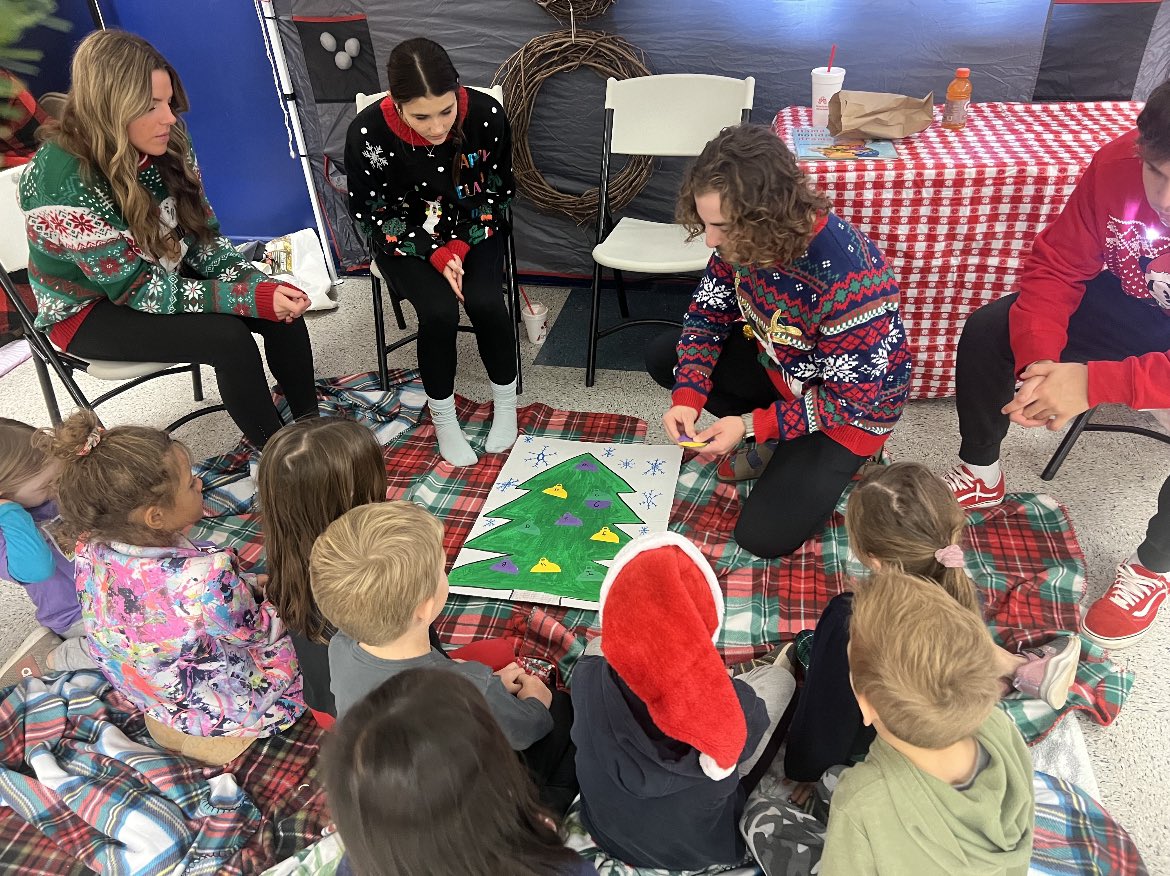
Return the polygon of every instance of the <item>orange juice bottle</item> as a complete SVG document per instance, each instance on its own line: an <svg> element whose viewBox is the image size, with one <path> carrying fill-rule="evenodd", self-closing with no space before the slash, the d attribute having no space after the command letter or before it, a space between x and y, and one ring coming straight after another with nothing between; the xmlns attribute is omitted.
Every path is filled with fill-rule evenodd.
<svg viewBox="0 0 1170 876"><path fill-rule="evenodd" d="M972 93L972 87L969 68L961 67L955 70L955 77L948 86L946 92L946 101L941 123L944 128L951 130L958 130L965 127L968 107Z"/></svg>

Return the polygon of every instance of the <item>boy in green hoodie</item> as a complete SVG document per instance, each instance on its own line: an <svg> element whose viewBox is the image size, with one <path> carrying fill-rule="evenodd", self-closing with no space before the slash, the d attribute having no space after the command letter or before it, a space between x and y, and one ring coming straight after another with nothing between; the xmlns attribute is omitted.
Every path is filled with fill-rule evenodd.
<svg viewBox="0 0 1170 876"><path fill-rule="evenodd" d="M821 870L822 876L841 874L965 874L1026 874L1032 850L1034 811L1031 759L1023 739L1010 719L996 707L1001 694L992 640L982 620L937 587L892 569L882 571L854 594L849 653L852 685L865 722L878 733L865 761L845 771L833 796Z"/></svg>

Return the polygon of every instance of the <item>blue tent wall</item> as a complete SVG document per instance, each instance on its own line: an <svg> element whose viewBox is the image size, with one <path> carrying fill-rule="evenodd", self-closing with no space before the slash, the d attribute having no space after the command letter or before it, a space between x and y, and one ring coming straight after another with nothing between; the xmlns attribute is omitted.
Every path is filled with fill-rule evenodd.
<svg viewBox="0 0 1170 876"><path fill-rule="evenodd" d="M314 225L310 200L299 162L289 157L288 140L259 24L251 3L238 0L194 0L180 4L155 0L101 0L107 26L131 30L152 42L177 69L189 94L192 108L186 117L201 167L208 196L228 237L239 240L269 238Z"/></svg>
<svg viewBox="0 0 1170 876"><path fill-rule="evenodd" d="M28 83L31 93L38 96L49 91L66 92L69 86L69 65L76 44L93 29L91 16L86 0L57 0L56 16L70 24L69 30L61 31L42 26L34 28L24 34L19 43L21 48L40 50L44 55L36 64L38 72L36 76L22 75L23 79ZM0 0L0 10L4 3Z"/></svg>

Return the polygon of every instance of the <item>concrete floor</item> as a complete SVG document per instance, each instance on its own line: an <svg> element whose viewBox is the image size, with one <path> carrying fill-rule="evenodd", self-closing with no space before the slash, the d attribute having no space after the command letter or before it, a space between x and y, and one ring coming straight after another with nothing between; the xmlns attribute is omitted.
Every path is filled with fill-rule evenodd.
<svg viewBox="0 0 1170 876"><path fill-rule="evenodd" d="M1148 439L1126 435L1086 434L1055 481L1045 484L1038 476L1060 437L1043 431L1012 430L1005 445L1004 458L1010 490L1050 493L1065 505L1074 523L1089 566L1086 606L1110 585L1116 563L1127 557L1144 535L1146 519L1154 512L1158 489L1170 471L1170 448ZM1170 874L1170 757L1165 746L1170 730L1170 608L1139 646L1118 653L1118 659L1137 674L1132 694L1113 727L1103 728L1079 719L1103 803L1132 834L1153 874ZM521 403L539 401L558 408L621 412L646 419L651 441L665 439L659 419L668 399L644 373L600 371L595 388L585 389L582 369L527 367ZM368 280L347 279L338 289L341 305L336 311L308 315L318 375L342 375L374 368L372 320ZM949 401L912 402L888 446L895 459L919 459L941 470L957 453L958 435L953 403ZM132 422L162 426L193 408L188 381L175 376L131 392L101 408L109 424ZM47 417L30 362L0 379L0 414L40 425ZM0 582L0 660L5 659L34 624L30 603L15 585ZM177 432L198 459L224 450L235 443L239 433L225 414L219 414L190 423ZM459 393L477 399L489 399L488 384L470 335L460 334ZM533 287L529 297L546 302L554 319L568 291ZM391 365L414 365L413 349L409 347L393 357ZM82 376L83 389L96 395L100 383ZM204 369L209 398L215 395L214 377ZM524 352L529 362L538 350L525 342Z"/></svg>

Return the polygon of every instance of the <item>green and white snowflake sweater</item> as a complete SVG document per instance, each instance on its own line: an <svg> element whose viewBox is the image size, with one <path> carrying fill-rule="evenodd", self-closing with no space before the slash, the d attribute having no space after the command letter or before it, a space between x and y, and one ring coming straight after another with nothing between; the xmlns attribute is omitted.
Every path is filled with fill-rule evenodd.
<svg viewBox="0 0 1170 876"><path fill-rule="evenodd" d="M65 350L93 304L104 298L149 314L217 312L277 320L272 301L278 284L271 281L224 238L210 206L204 199L208 225L216 234L208 244L199 244L190 232L182 238L180 260L159 260L141 250L114 201L106 179L85 180L77 157L51 142L42 144L20 178L19 203L25 213L29 250L29 279L38 303L37 328L47 329L55 345ZM159 204L159 220L168 232L177 226L175 204L156 166L146 157L140 166L138 179ZM192 168L196 167L193 153L188 153Z"/></svg>
<svg viewBox="0 0 1170 876"><path fill-rule="evenodd" d="M403 122L389 97L360 111L348 128L345 156L350 213L376 254L425 258L441 273L453 255L463 259L471 247L496 233L501 212L511 199L515 186L511 158L512 138L503 108L488 94L461 87L457 95L457 115L464 135L457 151L453 131L442 144L432 145ZM458 161L459 185L455 184L453 170Z"/></svg>

